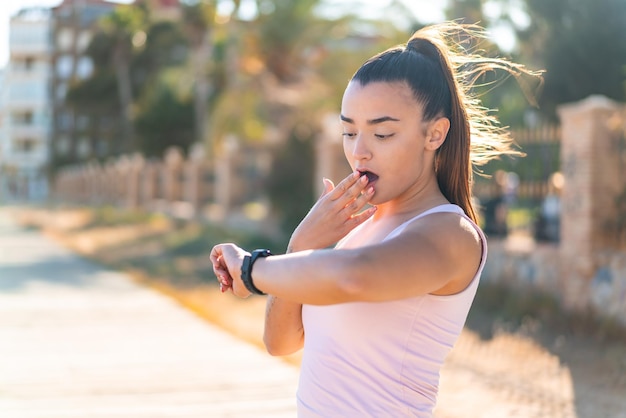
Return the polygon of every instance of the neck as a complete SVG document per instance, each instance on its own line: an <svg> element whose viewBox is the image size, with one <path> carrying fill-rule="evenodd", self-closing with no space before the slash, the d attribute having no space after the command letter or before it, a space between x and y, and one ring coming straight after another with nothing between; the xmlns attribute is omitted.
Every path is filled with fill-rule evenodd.
<svg viewBox="0 0 626 418"><path fill-rule="evenodd" d="M407 217L414 216L425 211L437 206L450 203L441 192L436 181L428 182L423 186L410 191L399 197L390 201L377 205L377 210L374 216L374 221L390 217Z"/></svg>

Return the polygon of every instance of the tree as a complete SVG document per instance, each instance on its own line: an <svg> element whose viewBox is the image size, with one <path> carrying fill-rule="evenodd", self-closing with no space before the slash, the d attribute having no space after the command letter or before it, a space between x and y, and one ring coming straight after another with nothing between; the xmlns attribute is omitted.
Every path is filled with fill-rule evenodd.
<svg viewBox="0 0 626 418"><path fill-rule="evenodd" d="M167 72L162 72L162 76L155 82L151 84L151 88L147 90L140 104L142 112L137 115L136 122L139 146L143 153L148 156L162 157L166 149L171 146L177 146L186 152L194 141L193 116L194 118L192 98L190 92L177 86L182 70L178 69Z"/></svg>
<svg viewBox="0 0 626 418"><path fill-rule="evenodd" d="M115 34L111 32L111 28L99 30L92 39L87 49L87 53L94 63L94 71L89 78L73 84L68 92L67 100L74 107L99 116L105 116L114 121L121 121L122 131L108 147L108 155L114 155L131 151L140 151L154 156L155 145L164 139L164 135L158 135L155 143L146 139L146 134L164 132L171 133L174 128L183 128L180 136L172 135L185 149L188 141L187 131L194 128L193 118L185 119L181 112L191 112L192 108L187 104L187 95L192 89L183 82L177 84L170 82L167 73L170 69L184 66L188 58L188 42L182 31L181 25L168 21L158 21L151 23L143 19L141 29L135 33L136 38L131 48L126 50L127 55L122 66L128 67L119 72L119 62L115 63L111 60L123 38L120 33ZM159 119L152 116L168 106L172 114ZM146 126L146 120L156 120L159 130L152 130ZM186 80L184 74L178 74L178 80ZM179 122L182 118L186 121L184 128ZM119 108L126 108L126 113L121 113ZM97 137L92 139L102 142L103 138ZM134 15L137 13L125 11L126 14ZM133 141L129 142L129 133ZM133 24L128 26L139 27Z"/></svg>
<svg viewBox="0 0 626 418"><path fill-rule="evenodd" d="M293 231L312 205L313 201L314 142L314 134L305 125L299 128L296 127L291 131L286 143L276 149L271 173L266 182L266 189L273 206L273 210L279 217L283 231Z"/></svg>
<svg viewBox="0 0 626 418"><path fill-rule="evenodd" d="M624 22L626 22L626 2L622 0L598 0L593 2L586 0L526 0L525 4L530 20L530 25L526 28L517 28L521 55L546 69L544 90L540 100L543 112L551 118L556 118L556 105L583 99L592 94L600 94L619 101L626 100L626 92L623 86L626 79L626 37L624 33Z"/></svg>
<svg viewBox="0 0 626 418"><path fill-rule="evenodd" d="M133 46L143 46L146 36L143 30L147 22L146 12L142 7L131 5L124 5L116 7L113 12L102 18L101 23L102 32L109 38L111 45L109 57L116 74L120 104L122 126L126 144L126 150L130 151L136 148L134 135L132 107L134 98L133 94L130 68Z"/></svg>
<svg viewBox="0 0 626 418"><path fill-rule="evenodd" d="M196 141L201 142L206 140L207 102L211 87L208 76L207 68L211 60L213 44L212 36L216 18L217 0L202 0L183 5L183 21L185 32L188 38L192 51L190 56L194 83L194 121Z"/></svg>
<svg viewBox="0 0 626 418"><path fill-rule="evenodd" d="M446 17L451 20L457 20L465 24L475 24L479 23L482 25L486 24L482 9L483 5L483 0L450 0L445 10Z"/></svg>

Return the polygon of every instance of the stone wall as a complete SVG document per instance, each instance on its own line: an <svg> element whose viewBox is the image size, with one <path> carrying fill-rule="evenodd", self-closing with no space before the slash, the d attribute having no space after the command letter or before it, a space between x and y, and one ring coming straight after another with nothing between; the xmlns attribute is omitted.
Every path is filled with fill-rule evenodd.
<svg viewBox="0 0 626 418"><path fill-rule="evenodd" d="M601 96L593 96L580 102L562 106L559 110L561 121L561 168L565 181L561 196L561 244L553 245L520 242L513 239L490 242L490 255L483 280L506 282L514 286L526 286L555 295L566 310L591 310L600 315L616 319L626 325L626 107Z"/></svg>
<svg viewBox="0 0 626 418"><path fill-rule="evenodd" d="M573 308L565 299L571 279L564 275L567 270L560 257L560 249L558 244L519 243L515 237L503 240L490 240L488 260L481 280L485 283L496 283L503 284L510 288L536 291L553 296L560 301L566 310L583 309L590 310L600 316L614 319L626 325L626 253L615 250L598 254L598 267L583 286L582 294L576 299L581 304Z"/></svg>

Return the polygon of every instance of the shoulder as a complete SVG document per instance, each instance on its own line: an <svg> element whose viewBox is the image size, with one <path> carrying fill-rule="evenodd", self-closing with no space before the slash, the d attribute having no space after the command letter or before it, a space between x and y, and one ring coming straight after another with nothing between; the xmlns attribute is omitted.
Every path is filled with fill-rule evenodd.
<svg viewBox="0 0 626 418"><path fill-rule="evenodd" d="M477 227L469 218L457 213L443 212L427 215L409 224L403 233L405 242L414 248L423 248L427 246L431 248L437 256L442 264L449 266L450 280L442 294L452 294L464 289L474 277L480 266L484 251L482 239Z"/></svg>
<svg viewBox="0 0 626 418"><path fill-rule="evenodd" d="M438 212L427 215L408 224L405 232L409 234L427 234L436 240L441 240L445 241L452 240L460 240L464 243L469 244L481 244L481 238L478 230L478 226L468 218L460 213L450 212Z"/></svg>
<svg viewBox="0 0 626 418"><path fill-rule="evenodd" d="M432 249L437 249L454 254L455 250L462 251L465 255L468 250L476 249L479 256L482 245L482 241L478 226L462 213L456 212L434 212L403 223L401 231L386 241L392 245L405 245L417 250L426 246Z"/></svg>

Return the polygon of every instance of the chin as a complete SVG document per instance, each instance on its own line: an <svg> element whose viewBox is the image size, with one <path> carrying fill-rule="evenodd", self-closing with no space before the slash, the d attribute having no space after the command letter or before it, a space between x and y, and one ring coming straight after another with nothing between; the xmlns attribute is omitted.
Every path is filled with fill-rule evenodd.
<svg viewBox="0 0 626 418"><path fill-rule="evenodd" d="M382 199L381 199L375 195L368 203L373 206L376 206L381 204L386 203L386 201Z"/></svg>

